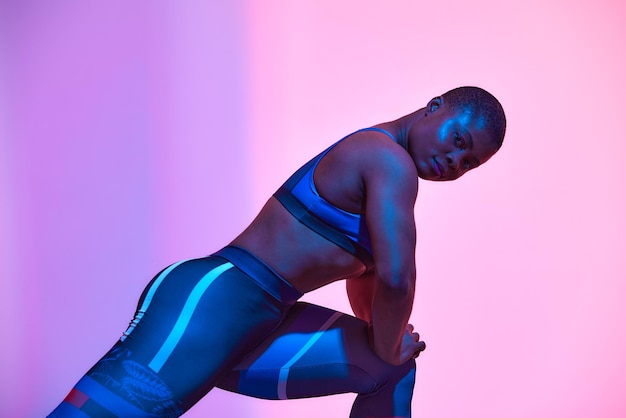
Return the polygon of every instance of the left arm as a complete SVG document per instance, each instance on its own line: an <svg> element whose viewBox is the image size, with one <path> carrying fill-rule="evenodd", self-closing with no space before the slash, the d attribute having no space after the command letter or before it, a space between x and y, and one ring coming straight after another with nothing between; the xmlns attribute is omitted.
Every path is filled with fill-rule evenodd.
<svg viewBox="0 0 626 418"><path fill-rule="evenodd" d="M366 322L371 323L372 321L372 303L375 290L375 284L376 276L374 271L372 270L356 278L351 278L346 280L346 289L349 301L353 311L356 317Z"/></svg>

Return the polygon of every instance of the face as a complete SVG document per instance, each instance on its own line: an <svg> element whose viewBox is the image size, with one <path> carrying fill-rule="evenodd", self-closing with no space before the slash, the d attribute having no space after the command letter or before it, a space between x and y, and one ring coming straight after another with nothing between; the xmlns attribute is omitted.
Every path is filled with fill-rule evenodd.
<svg viewBox="0 0 626 418"><path fill-rule="evenodd" d="M427 116L415 122L409 133L409 147L411 155L416 165L419 177L426 180L445 181L457 179L468 171L477 167L487 161L496 151L495 146L492 142L483 119L468 110L464 110L453 112L448 110L441 99L437 98L430 102L426 110Z"/></svg>

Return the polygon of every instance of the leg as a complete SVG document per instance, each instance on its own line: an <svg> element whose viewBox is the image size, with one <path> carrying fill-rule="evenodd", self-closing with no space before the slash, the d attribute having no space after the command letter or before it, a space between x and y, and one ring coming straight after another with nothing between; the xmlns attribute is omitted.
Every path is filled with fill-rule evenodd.
<svg viewBox="0 0 626 418"><path fill-rule="evenodd" d="M288 306L269 295L252 279L223 258L209 257L174 264L155 277L141 296L135 318L123 336L107 354L81 379L59 407L50 415L58 417L105 417L122 416L144 417L179 416L193 405L213 387L221 375L229 371L252 349L278 326Z"/></svg>
<svg viewBox="0 0 626 418"><path fill-rule="evenodd" d="M368 341L366 323L354 317L306 303L297 303L289 312L284 321L278 329L229 373L217 386L226 390L266 399L291 399L351 392L358 394L351 413L351 418L381 417L410 417L410 413L415 374L415 362L411 361L399 366L392 366L383 361L371 351Z"/></svg>

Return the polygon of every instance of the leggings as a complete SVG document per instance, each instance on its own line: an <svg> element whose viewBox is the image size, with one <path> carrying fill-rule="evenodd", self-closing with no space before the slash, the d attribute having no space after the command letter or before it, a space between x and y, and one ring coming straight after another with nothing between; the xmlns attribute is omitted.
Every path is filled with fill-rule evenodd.
<svg viewBox="0 0 626 418"><path fill-rule="evenodd" d="M244 250L236 247L226 247L212 256L175 263L162 271L149 283L140 298L135 316L118 342L80 380L50 416L59 418L112 417L179 417L215 386L241 394L268 399L290 399L350 392L358 393L350 417L355 418L378 417L410 417L410 403L414 384L415 364L413 360L400 366L389 365L377 357L369 348L366 323L351 316L306 303L295 303L301 294L263 262Z"/></svg>

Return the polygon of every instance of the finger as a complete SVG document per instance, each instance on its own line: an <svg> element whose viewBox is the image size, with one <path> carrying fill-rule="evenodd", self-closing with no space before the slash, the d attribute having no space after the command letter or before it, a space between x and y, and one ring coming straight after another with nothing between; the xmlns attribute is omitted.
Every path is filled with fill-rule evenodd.
<svg viewBox="0 0 626 418"><path fill-rule="evenodd" d="M424 342L419 342L417 350L414 352L413 357L414 359L418 357L419 356L421 352L425 350L426 346Z"/></svg>
<svg viewBox="0 0 626 418"><path fill-rule="evenodd" d="M414 326L411 324L407 324L407 327L406 328L409 333L412 333L414 329Z"/></svg>

